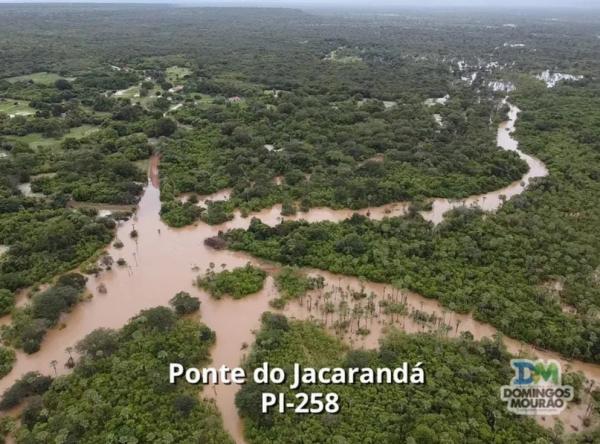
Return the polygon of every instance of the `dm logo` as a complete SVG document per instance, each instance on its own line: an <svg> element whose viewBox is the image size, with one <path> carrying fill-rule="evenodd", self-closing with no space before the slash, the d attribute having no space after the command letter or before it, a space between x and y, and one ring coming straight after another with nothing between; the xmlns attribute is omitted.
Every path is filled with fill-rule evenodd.
<svg viewBox="0 0 600 444"><path fill-rule="evenodd" d="M541 360L534 361L526 359L513 359L510 364L515 373L510 385L501 387L501 399L508 403L507 407L509 411L521 415L557 415L565 409L567 402L573 399L574 393L573 387L569 385L562 385L560 364L554 360L545 361Z"/></svg>

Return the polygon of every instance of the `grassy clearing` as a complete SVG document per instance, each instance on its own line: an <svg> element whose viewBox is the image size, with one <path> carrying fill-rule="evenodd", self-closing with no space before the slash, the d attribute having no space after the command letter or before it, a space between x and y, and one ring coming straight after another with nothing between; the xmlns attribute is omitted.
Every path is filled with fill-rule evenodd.
<svg viewBox="0 0 600 444"><path fill-rule="evenodd" d="M83 125L78 127L72 128L62 139L69 137L79 139L87 136L97 131L99 127L92 125Z"/></svg>
<svg viewBox="0 0 600 444"><path fill-rule="evenodd" d="M214 97L206 94L197 93L193 95L194 99L194 103L198 105L208 104L207 105L214 103Z"/></svg>
<svg viewBox="0 0 600 444"><path fill-rule="evenodd" d="M114 97L128 99L139 98L140 91L140 87L137 85L131 87L124 90L119 90L114 93Z"/></svg>
<svg viewBox="0 0 600 444"><path fill-rule="evenodd" d="M6 139L10 141L19 141L27 144L34 149L47 146L51 146L58 143L61 139L50 138L46 138L40 133L33 133L23 136L7 136Z"/></svg>
<svg viewBox="0 0 600 444"><path fill-rule="evenodd" d="M174 84L178 82L182 81L185 76L192 74L192 70L186 67L173 66L166 69L166 75L168 81Z"/></svg>
<svg viewBox="0 0 600 444"><path fill-rule="evenodd" d="M7 140L16 141L20 141L28 144L31 148L35 149L43 147L51 147L57 145L67 138L73 138L80 139L98 130L99 128L93 125L81 125L83 126L73 128L63 136L59 138L51 138L45 137L40 133L32 133L25 136L12 136L6 137Z"/></svg>
<svg viewBox="0 0 600 444"><path fill-rule="evenodd" d="M149 110L151 104L158 98L162 96L156 94L162 91L161 87L156 86L148 91L148 95L144 97L135 97L132 99L132 103L137 104Z"/></svg>
<svg viewBox="0 0 600 444"><path fill-rule="evenodd" d="M66 77L59 76L58 74L45 72L39 72L26 75L12 77L4 79L12 83L26 81L32 81L35 83L45 85L51 85L57 80ZM74 78L66 78L68 80L74 80Z"/></svg>
<svg viewBox="0 0 600 444"><path fill-rule="evenodd" d="M35 114L36 110L30 107L28 101L20 100L5 98L0 98L0 113L11 115L28 115Z"/></svg>
<svg viewBox="0 0 600 444"><path fill-rule="evenodd" d="M111 112L103 111L98 111L94 110L91 106L81 105L81 108L86 111L93 114L98 117L105 117L109 118L113 115L112 114Z"/></svg>
<svg viewBox="0 0 600 444"><path fill-rule="evenodd" d="M127 89L116 91L113 97L123 99L130 99L132 104L138 104L143 107L149 108L153 101L160 97L157 93L163 90L160 87L156 86L150 90L148 92L147 96L141 97L140 94L140 85L134 85Z"/></svg>
<svg viewBox="0 0 600 444"><path fill-rule="evenodd" d="M355 50L347 48L339 48L332 51L325 57L325 60L341 63L359 63L363 61L362 59Z"/></svg>

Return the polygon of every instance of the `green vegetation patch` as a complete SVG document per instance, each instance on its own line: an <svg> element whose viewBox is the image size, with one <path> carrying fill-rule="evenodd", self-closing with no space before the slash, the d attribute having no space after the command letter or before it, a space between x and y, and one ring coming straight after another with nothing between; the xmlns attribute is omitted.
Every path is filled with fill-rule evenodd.
<svg viewBox="0 0 600 444"><path fill-rule="evenodd" d="M245 296L258 292L263 288L263 284L267 274L262 269L255 267L249 264L243 267L237 267L230 271L226 270L217 273L210 269L205 275L198 278L197 283L199 287L204 289L210 293L214 298L220 298L224 295L229 295L235 299L239 299Z"/></svg>
<svg viewBox="0 0 600 444"><path fill-rule="evenodd" d="M401 367L404 362L414 365L428 357L423 364L427 377L426 383L421 385L384 384L303 385L298 392L334 392L339 395L341 410L337 415L299 415L289 411L282 415L273 408L267 415L261 414L261 392L285 393L286 401L298 402L286 385L259 385L252 383L244 385L236 397L236 404L244 420L246 440L251 444L305 441L324 443L401 443L486 442L502 443L525 442L551 443L551 435L528 417L518 417L509 413L498 396L498 387L508 382L513 376L507 354L498 340L473 341L467 337L455 340L443 339L425 334L409 335L396 331L386 337L377 350L349 350L319 327L309 322L289 321L283 316L266 313L246 366L251 371L266 361L273 367L281 367L291 372L293 363L312 368L333 367L352 368Z"/></svg>
<svg viewBox="0 0 600 444"><path fill-rule="evenodd" d="M22 349L27 353L33 353L39 350L42 341L48 329L55 326L63 313L70 311L73 306L79 302L85 289L86 278L78 273L70 273L60 277L55 285L33 296L31 303L22 308L15 309L12 313L11 325L1 327L2 340L18 348Z"/></svg>
<svg viewBox="0 0 600 444"><path fill-rule="evenodd" d="M192 70L186 67L178 66L173 66L166 69L166 77L168 81L174 84L181 83L184 79L184 77L192 74Z"/></svg>
<svg viewBox="0 0 600 444"><path fill-rule="evenodd" d="M0 378L4 377L4 376L10 372L16 359L15 351L9 348L0 345Z"/></svg>
<svg viewBox="0 0 600 444"><path fill-rule="evenodd" d="M214 333L207 327L188 320L178 319L173 311L163 306L142 311L120 330L99 329L91 333L75 347L82 356L72 374L56 378L41 398L31 398L25 407L28 419L17 433L17 443L42 443L62 441L84 443L107 442L118 436L118 441L130 443L143 442L203 442L213 444L229 444L233 442L224 430L216 406L199 398L199 386L182 383L169 385L167 377L170 362L178 362L187 367L206 365L209 361L209 350L215 340Z"/></svg>
<svg viewBox="0 0 600 444"><path fill-rule="evenodd" d="M525 85L516 98L523 111L518 122L516 135L523 150L541 158L550 170L550 176L536 180L523 194L514 197L495 213L485 215L478 209L459 209L448 214L444 222L435 228L417 215L373 221L361 216L355 216L339 224L328 222L309 224L305 222L286 222L272 229L255 219L246 233L235 231L226 236L231 248L248 251L260 257L288 264L326 269L338 273L361 276L373 281L392 283L438 300L453 311L472 312L476 319L491 323L506 334L544 348L551 348L569 357L600 362L600 287L598 278L600 267L600 184L598 146L600 122L600 85L594 84L547 89L543 85ZM564 289L559 292L546 291L542 284L558 276L564 278ZM565 303L577 308L575 315L565 313L561 307Z"/></svg>
<svg viewBox="0 0 600 444"><path fill-rule="evenodd" d="M8 410L17 406L25 399L32 397L41 395L48 390L52 381L51 377L42 375L38 372L34 372L33 371L25 374L17 380L15 382L11 387L4 391L0 400L0 410ZM26 414L24 411L22 419L26 420Z"/></svg>
<svg viewBox="0 0 600 444"><path fill-rule="evenodd" d="M65 133L58 137L49 137L41 133L32 133L22 136L5 136L6 140L13 142L20 142L26 144L33 149L37 149L47 147L51 147L55 148L59 147L61 143L68 139L80 139L88 136L99 130L99 127L94 125L85 124L78 127L68 129Z"/></svg>
<svg viewBox="0 0 600 444"><path fill-rule="evenodd" d="M6 288L12 291L22 288L37 282L47 280L59 273L71 269L93 255L111 241L114 221L107 219L97 219L79 212L64 209L54 210L45 209L38 211L27 210L13 213L0 214L0 243L12 246L2 257L0 264L0 288Z"/></svg>
<svg viewBox="0 0 600 444"><path fill-rule="evenodd" d="M275 285L279 292L280 297L270 302L274 307L281 308L290 300L304 296L309 290L319 289L324 287L324 278L320 276L316 277L307 276L296 268L287 266L279 271L275 277Z"/></svg>
<svg viewBox="0 0 600 444"><path fill-rule="evenodd" d="M15 297L12 291L6 289L0 288L0 316L4 315L9 314L13 307L15 302Z"/></svg>
<svg viewBox="0 0 600 444"><path fill-rule="evenodd" d="M19 115L23 116L28 115L35 114L36 110L30 107L28 101L12 99L8 98L0 98L0 113L2 113L14 116Z"/></svg>
<svg viewBox="0 0 600 444"><path fill-rule="evenodd" d="M42 85L53 85L56 81L60 79L73 80L73 78L66 78L54 73L44 72L39 72L35 73L12 77L4 79L11 83L22 82L31 82Z"/></svg>
<svg viewBox="0 0 600 444"><path fill-rule="evenodd" d="M104 156L99 151L77 150L67 154L57 164L57 175L43 177L32 181L32 190L46 194L60 193L71 196L75 201L115 204L130 204L137 203L138 198L142 191L144 180L146 176L136 165L120 153Z"/></svg>
<svg viewBox="0 0 600 444"><path fill-rule="evenodd" d="M169 303L173 308L178 315L185 315L190 314L199 310L201 304L198 298L192 297L188 292L181 291L176 294L169 302Z"/></svg>
<svg viewBox="0 0 600 444"><path fill-rule="evenodd" d="M164 202L161 206L160 213L162 220L169 226L177 228L192 224L199 219L202 213L203 209L193 202L182 202L175 200Z"/></svg>

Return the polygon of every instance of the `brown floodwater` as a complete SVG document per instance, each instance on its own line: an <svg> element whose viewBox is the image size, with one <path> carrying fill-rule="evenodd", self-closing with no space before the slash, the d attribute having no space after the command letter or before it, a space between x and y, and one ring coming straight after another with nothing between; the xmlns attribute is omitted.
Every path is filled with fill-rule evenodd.
<svg viewBox="0 0 600 444"><path fill-rule="evenodd" d="M246 355L248 346L253 343L253 332L260 327L260 314L271 309L268 302L278 295L271 276L267 278L263 290L238 301L230 298L214 299L193 285L195 277L207 269L229 269L252 262L272 273L277 267L238 252L213 250L203 244L205 238L217 235L219 231L234 228L246 228L251 220L237 213L232 221L219 226L210 226L201 222L182 229L170 229L160 219L158 157L153 157L150 163L148 184L133 217L118 225L116 236L125 245L120 249L110 246L106 251L116 260L123 257L128 264L89 278L87 288L92 297L80 303L61 320L60 327L49 331L39 352L29 356L19 351L13 370L0 381L0 392L29 370L53 375L52 360L58 361L57 374L68 372L64 366L68 356L65 349L75 344L93 330L100 327L119 328L142 309L166 304L177 291L188 291L202 301L199 318L217 333L217 342L211 353L213 366L238 366ZM324 323L333 332L334 321L340 314L324 314L324 301L339 302L349 290L363 289L377 306L379 300L394 298L405 302L409 311L414 310L435 314L437 320L429 323L417 322L409 315L391 317L380 312L373 313L351 323L351 331L337 333L348 343L357 347L376 347L380 338L390 328L400 328L410 332L432 331L445 336L455 336L464 331L470 331L476 339L493 336L497 330L491 326L474 320L471 315L453 313L435 301L411 292L395 290L388 286L316 270L306 270L312 274L320 274L326 278L326 288L288 305L283 313L298 319L314 319ZM540 161L518 151L516 142L511 136L518 110L512 106L509 122L502 124L498 131L498 143L502 148L516 151L531 167L524 178L501 190L455 202L444 199L435 199L431 211L423 213L426 218L436 223L442 220L444 212L461 204L478 205L490 211L500 208L503 196L509 197L521 192L532 178L546 175L547 171ZM239 386L206 386L201 396L214 400L222 415L225 427L237 443L244 442L241 422L234 404L234 398ZM588 378L600 381L600 366L574 361L567 362L554 353L534 349L530 346L506 337L504 342L512 353L557 359L566 367L584 372ZM340 221L352 215L354 211L317 208L293 217L312 221L327 220ZM376 219L403 214L408 206L405 202L357 211ZM278 205L252 215L260 218L270 226L281 222L280 209ZM580 427L583 411L573 408L560 417L568 424ZM225 190L200 200L220 200L229 198L230 190ZM367 330L369 334L357 335L357 326ZM139 233L137 238L129 237L133 228ZM97 290L102 283L106 293Z"/></svg>

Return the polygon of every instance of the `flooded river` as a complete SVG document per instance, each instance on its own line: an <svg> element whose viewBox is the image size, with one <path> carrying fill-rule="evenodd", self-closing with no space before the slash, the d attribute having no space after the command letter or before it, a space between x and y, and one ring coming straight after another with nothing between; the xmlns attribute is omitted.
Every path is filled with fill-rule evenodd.
<svg viewBox="0 0 600 444"><path fill-rule="evenodd" d="M259 328L261 313L271 309L268 301L278 296L271 275L267 278L264 288L258 293L239 300L227 298L216 300L192 285L196 276L212 266L216 271L245 265L248 261L259 265L271 273L277 270L275 265L263 263L243 253L213 250L203 244L205 238L217 235L219 231L234 228L246 228L251 220L237 214L233 220L219 226L210 226L200 222L184 229L170 229L159 219L160 206L158 171L158 159L154 157L149 167L149 181L133 218L119 224L116 236L124 245L120 250L111 245L106 251L115 259L124 258L128 266L118 267L89 278L87 286L92 297L76 306L65 318L61 328L49 331L39 352L29 356L19 351L14 369L0 381L1 392L27 371L52 374L51 361L58 360L57 372L67 372L64 366L68 356L65 350L96 328L103 327L119 328L142 309L166 304L179 291L187 291L201 299L200 318L217 334L217 342L211 354L214 366L226 365L232 367L239 365L253 339L253 331ZM390 316L377 312L356 321L352 331L339 333L345 340L357 346L376 347L380 337L391 325L411 332L437 331L446 336L454 336L468 330L477 339L492 336L497 332L492 326L476 321L470 316L450 312L435 301L410 292L396 290L391 287L315 270L306 270L325 277L327 287L290 305L283 312L298 319L317 319L331 328L335 314L326 314L322 308L326 300L337 304L349 290L359 290L371 295L370 299L377 307L380 300L396 300L405 303L408 313L402 316ZM516 142L511 136L518 110L513 107L510 113L511 120L501 125L498 131L498 143L502 148L516 151L529 165L529 171L522 179L501 190L455 202L436 198L431 211L423 212L424 217L436 223L442 220L444 212L459 205L478 205L487 210L499 209L504 199L522 192L532 178L546 175L547 171L540 161L518 151ZM214 399L223 416L225 427L238 443L244 443L241 423L235 408L234 399L238 386L205 387L202 396ZM354 211L317 208L294 217L314 221L325 220L340 221L352 215ZM404 214L408 204L399 203L358 211L376 219ZM560 358L555 354L534 350L529 346L508 338L503 339L512 353L526 352L544 358ZM576 362L564 363L572 369L583 371L588 377L600 381L600 366ZM272 226L281 221L280 206L253 214ZM435 315L432 322L417 322L409 313L414 310ZM573 409L562 418L567 422L580 427L580 412ZM358 327L370 330L368 335L356 335ZM210 198L227 199L228 193L222 192ZM130 232L135 229L139 233L137 238L130 238ZM101 284L107 292L98 291Z"/></svg>
<svg viewBox="0 0 600 444"><path fill-rule="evenodd" d="M528 172L520 179L501 189L483 194L471 196L465 199L458 199L436 198L431 201L431 210L420 212L424 219L436 224L442 222L445 212L463 206L476 206L486 211L494 211L501 207L504 201L523 192L532 179L546 176L548 172L543 162L518 150L518 143L512 136L519 110L516 106L511 106L509 114L509 120L500 124L497 133L497 145L503 149L516 152L529 166ZM310 222L328 221L340 221L350 217L356 213L369 216L371 219L380 220L386 217L395 217L405 215L410 207L410 202L397 202L380 206L354 210L348 209L336 210L324 207L312 208L307 212L300 212L293 216L286 216L285 220L306 220ZM272 225L281 221L281 205L277 205L253 214L251 216L260 218L263 222ZM231 190L224 190L207 197L212 200L223 200L228 198ZM234 222L239 223L240 215L237 211Z"/></svg>

